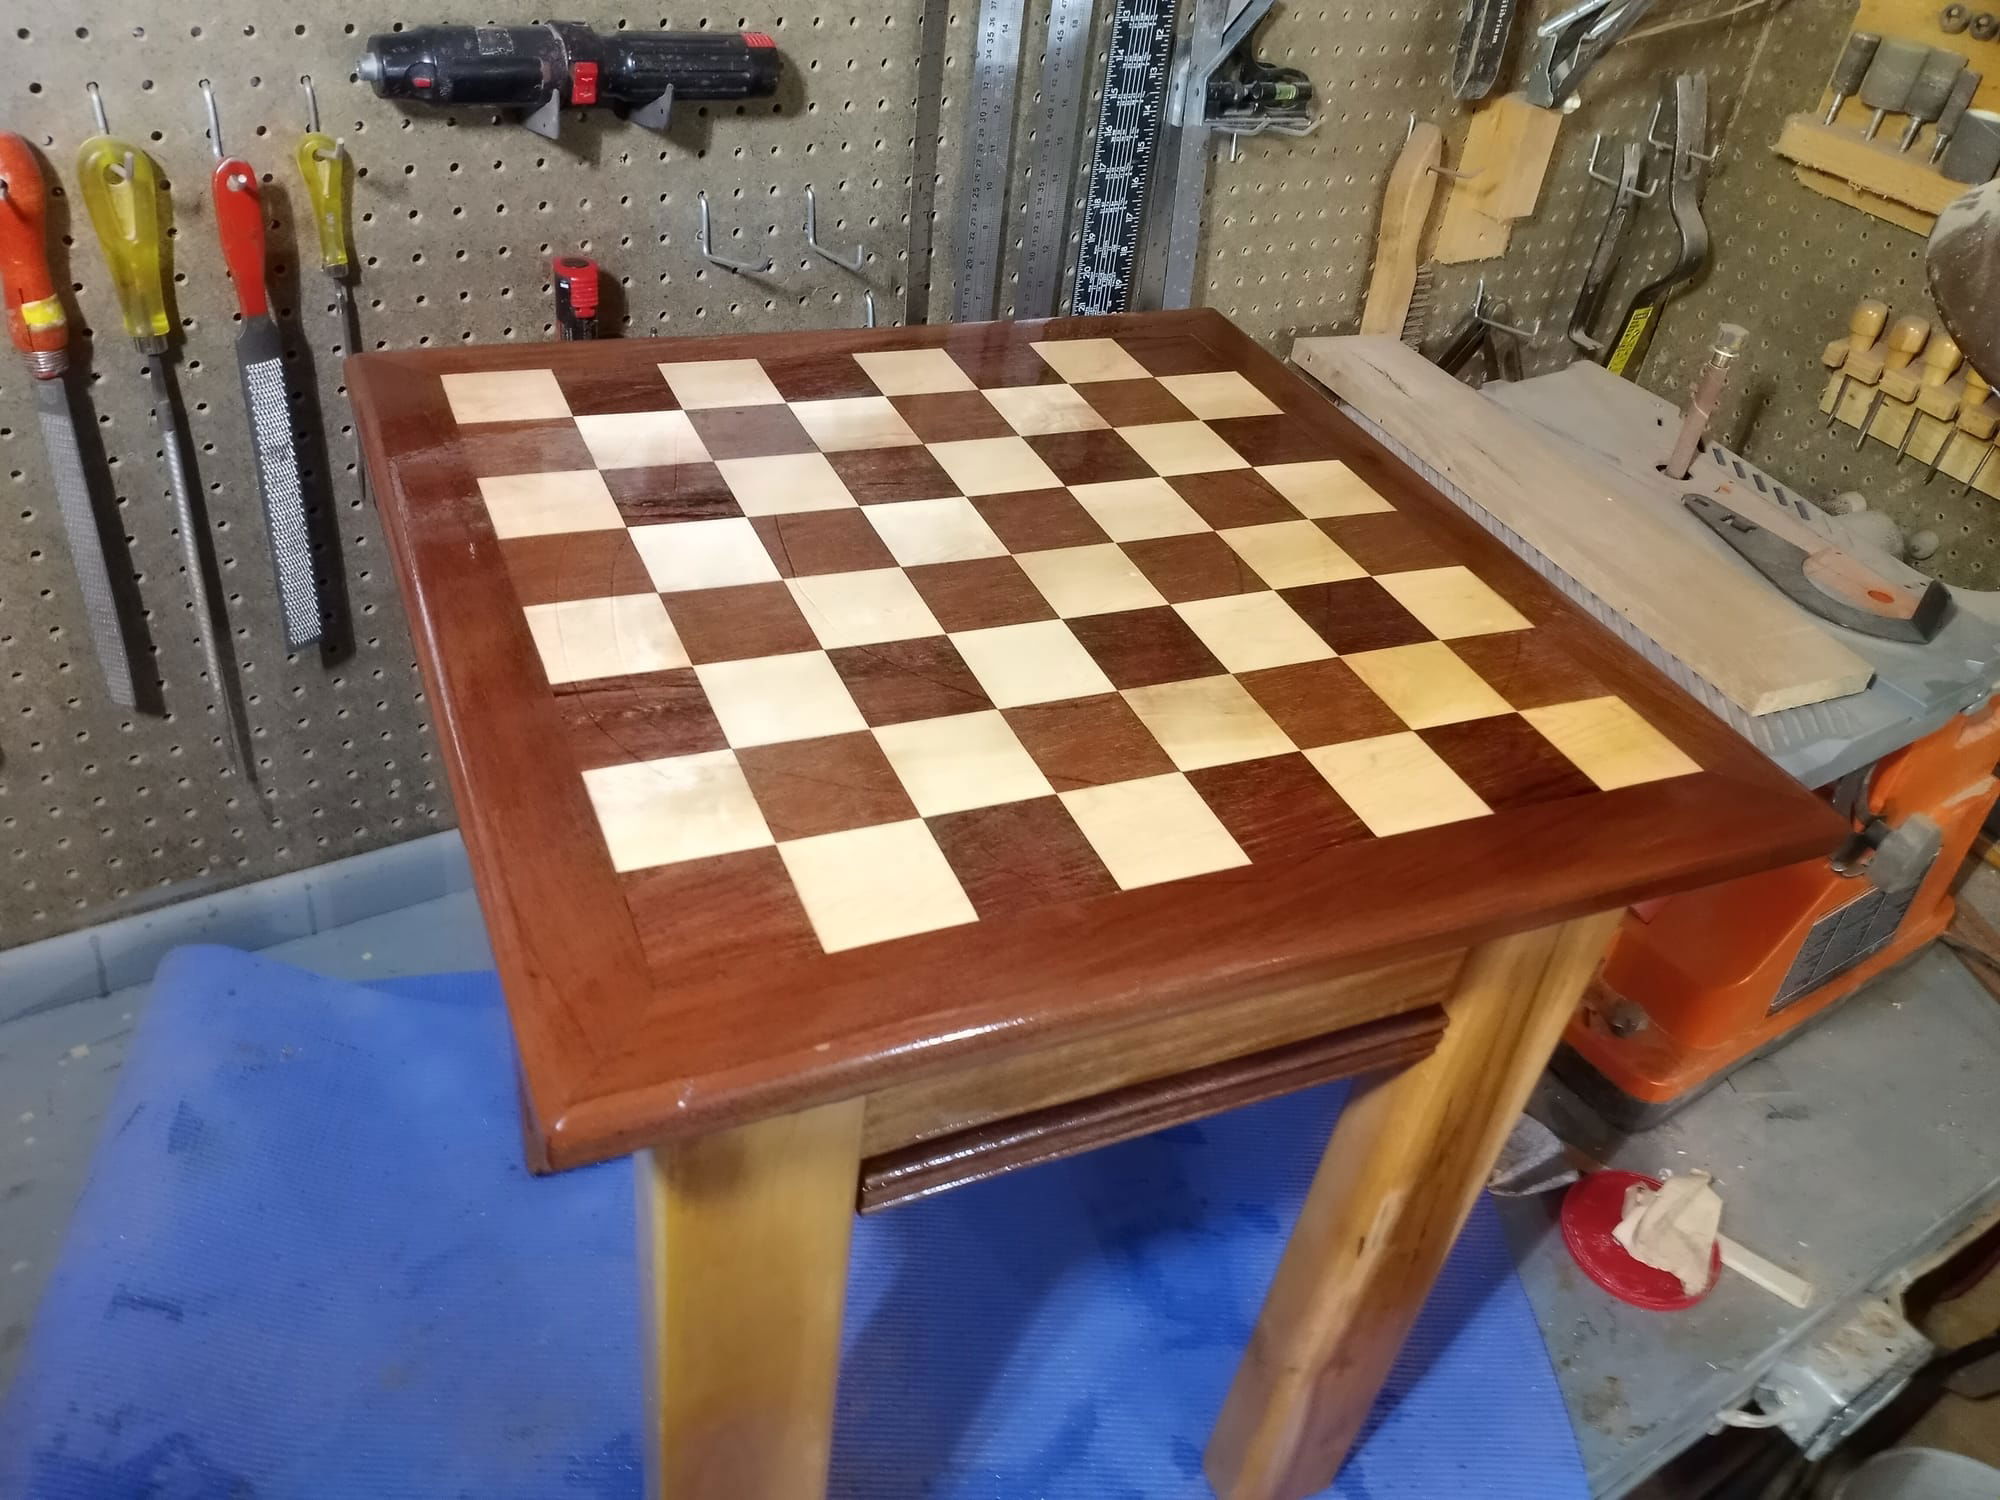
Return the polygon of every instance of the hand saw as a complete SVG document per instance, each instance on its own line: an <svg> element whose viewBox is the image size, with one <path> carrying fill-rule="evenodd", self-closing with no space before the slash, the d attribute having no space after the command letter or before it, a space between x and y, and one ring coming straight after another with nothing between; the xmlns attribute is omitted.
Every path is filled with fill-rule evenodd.
<svg viewBox="0 0 2000 1500"><path fill-rule="evenodd" d="M1683 505L1793 601L1828 622L1883 639L1920 643L1933 639L1945 622L1950 607L1950 591L1936 580L1904 581L1885 578L1858 556L1826 541L1811 549L1750 520L1708 496L1692 493L1683 496Z"/></svg>

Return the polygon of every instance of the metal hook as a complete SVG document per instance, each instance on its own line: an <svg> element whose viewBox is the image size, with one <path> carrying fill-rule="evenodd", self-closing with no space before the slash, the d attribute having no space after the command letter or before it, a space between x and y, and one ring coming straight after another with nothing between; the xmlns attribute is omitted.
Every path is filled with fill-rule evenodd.
<svg viewBox="0 0 2000 1500"><path fill-rule="evenodd" d="M1657 139L1656 133L1665 101L1656 101L1655 108L1647 128L1646 143L1656 151L1672 152L1677 149L1673 142L1663 142ZM1715 164L1721 153L1721 145L1713 151L1705 152L1686 147L1686 155L1707 164Z"/></svg>
<svg viewBox="0 0 2000 1500"><path fill-rule="evenodd" d="M863 328L873 328L877 326L876 300L872 289L865 291Z"/></svg>
<svg viewBox="0 0 2000 1500"><path fill-rule="evenodd" d="M805 227L804 234L807 247L815 254L847 271L859 273L865 260L865 247L857 247L850 260L833 253L818 242L816 232L816 203L814 190L809 184L805 189Z"/></svg>
<svg viewBox="0 0 2000 1500"><path fill-rule="evenodd" d="M767 258L760 263L747 260L735 260L715 254L711 247L710 211L706 195L704 191L697 194L699 217L698 250L703 259L736 273L763 273L773 269L773 261Z"/></svg>
<svg viewBox="0 0 2000 1500"><path fill-rule="evenodd" d="M1485 314L1487 302L1483 276L1477 284L1472 313L1474 320L1484 325L1531 340L1537 338L1540 332L1540 319L1530 328L1523 328L1501 322Z"/></svg>
<svg viewBox="0 0 2000 1500"><path fill-rule="evenodd" d="M1650 199L1657 194L1660 185L1657 181L1643 189L1636 186L1627 188L1621 178L1612 176L1600 171L1597 164L1603 137L1601 132L1594 136L1591 154L1587 168L1587 176L1618 191L1621 196L1630 196L1642 199Z"/></svg>
<svg viewBox="0 0 2000 1500"><path fill-rule="evenodd" d="M108 135L109 131L106 113L98 84L93 81L86 84L86 90L89 97L99 135Z"/></svg>
<svg viewBox="0 0 2000 1500"><path fill-rule="evenodd" d="M212 152L216 160L221 161L226 157L219 120L218 107L211 81L204 78L198 81L198 86L203 96L208 122L208 130Z"/></svg>
<svg viewBox="0 0 2000 1500"><path fill-rule="evenodd" d="M300 83L306 98L307 118L308 134L320 134L320 119L315 90L310 75L301 74Z"/></svg>

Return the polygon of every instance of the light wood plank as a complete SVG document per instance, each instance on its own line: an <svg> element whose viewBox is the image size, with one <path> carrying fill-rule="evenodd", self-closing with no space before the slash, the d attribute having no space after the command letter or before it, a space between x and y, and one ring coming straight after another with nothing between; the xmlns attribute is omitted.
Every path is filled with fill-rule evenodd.
<svg viewBox="0 0 2000 1500"><path fill-rule="evenodd" d="M1928 149L1900 152L1892 136L1900 137L1900 130L1886 130L1873 141L1863 139L1859 121L1825 126L1814 115L1796 114L1786 120L1774 150L1799 166L1828 176L1888 205L1899 205L1930 219L1973 185L1950 180L1928 164ZM1876 211L1863 203L1856 204L1868 212Z"/></svg>
<svg viewBox="0 0 2000 1500"><path fill-rule="evenodd" d="M1511 237L1511 221L1533 215L1562 120L1561 112L1532 106L1522 93L1511 93L1484 106L1473 115L1457 170L1468 175L1453 181L1432 253L1437 262L1448 264L1491 258L1505 252Z"/></svg>
<svg viewBox="0 0 2000 1500"><path fill-rule="evenodd" d="M962 1070L886 1089L868 1097L861 1154L871 1157L920 1141L1340 1030L1435 1003L1447 993L1463 960L1463 952L1446 952L1404 961L1368 972L1274 990L1178 1016L1131 1025L1073 1042L986 1061Z"/></svg>
<svg viewBox="0 0 2000 1500"><path fill-rule="evenodd" d="M1598 597L1620 610L1653 641L1748 712L1761 714L1859 692L1871 679L1870 665L1734 558L1701 527L1646 486L1614 489L1527 421L1509 413L1391 338L1303 338L1294 345L1293 360L1446 480L1457 503L1498 519Z"/></svg>
<svg viewBox="0 0 2000 1500"><path fill-rule="evenodd" d="M1622 915L1611 912L1495 941L1474 950L1447 1005L1449 1024L1437 1051L1410 1069L1356 1088L1334 1131L1207 1450L1206 1472L1222 1500L1300 1500L1330 1483L1345 1458L1504 1141Z"/></svg>
<svg viewBox="0 0 2000 1500"><path fill-rule="evenodd" d="M1360 326L1363 333L1401 336L1417 283L1423 233L1435 197L1443 140L1441 129L1427 121L1415 122L1390 174L1377 231L1375 256Z"/></svg>
<svg viewBox="0 0 2000 1500"><path fill-rule="evenodd" d="M859 1170L862 1103L857 1098L656 1149L638 1161L644 1340L648 1358L647 1493L654 1500L811 1500L824 1492L830 1447L849 1241Z"/></svg>

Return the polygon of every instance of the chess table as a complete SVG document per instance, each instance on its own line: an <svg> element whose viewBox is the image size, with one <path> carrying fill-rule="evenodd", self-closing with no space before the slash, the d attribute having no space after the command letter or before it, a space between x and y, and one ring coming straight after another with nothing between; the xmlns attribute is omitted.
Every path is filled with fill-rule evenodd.
<svg viewBox="0 0 2000 1500"><path fill-rule="evenodd" d="M516 1033L528 1157L543 1171L641 1150L652 1491L677 1497L810 1497L825 1487L850 1216L1332 1078L1365 1074L1335 1132L1207 1452L1215 1489L1238 1500L1310 1494L1336 1473L1527 1092L1628 904L1830 851L1841 820L1558 595L1219 314L1197 311L1044 322L386 352L349 363L358 422Z"/></svg>

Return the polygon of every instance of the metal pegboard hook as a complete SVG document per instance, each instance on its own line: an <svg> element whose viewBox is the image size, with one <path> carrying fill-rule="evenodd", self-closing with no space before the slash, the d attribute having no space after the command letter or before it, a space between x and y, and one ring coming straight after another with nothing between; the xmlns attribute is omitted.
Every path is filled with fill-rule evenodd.
<svg viewBox="0 0 2000 1500"><path fill-rule="evenodd" d="M711 247L711 229L710 210L705 191L697 192L698 212L698 251L704 260L734 272L755 274L772 271L774 263L769 257L760 262L745 260L735 260L714 253Z"/></svg>
<svg viewBox="0 0 2000 1500"><path fill-rule="evenodd" d="M810 184L804 188L805 206L805 219L804 236L808 249L814 254L847 271L859 273L865 260L865 247L858 246L850 259L836 254L818 243L816 228L816 201L814 189Z"/></svg>
<svg viewBox="0 0 2000 1500"><path fill-rule="evenodd" d="M1483 277L1478 280L1472 311L1474 320L1489 328L1493 328L1530 340L1540 337L1540 320L1530 327L1525 328L1501 322L1485 313L1488 305Z"/></svg>
<svg viewBox="0 0 2000 1500"><path fill-rule="evenodd" d="M227 154L224 149L217 102L211 81L205 77L198 81L198 87L203 97L208 124L207 128L212 154L217 161L223 160Z"/></svg>
<svg viewBox="0 0 2000 1500"><path fill-rule="evenodd" d="M93 80L85 84L98 133L102 135L109 135L108 121L99 85Z"/></svg>
<svg viewBox="0 0 2000 1500"><path fill-rule="evenodd" d="M1468 172L1445 168L1440 165L1430 165L1425 169L1434 175L1453 181L1469 181L1483 175L1483 168ZM1407 146L1414 133L1417 116L1413 110L1408 116L1404 145Z"/></svg>
<svg viewBox="0 0 2000 1500"><path fill-rule="evenodd" d="M876 301L873 291L870 289L864 292L864 318L863 327L872 329L877 326L877 316Z"/></svg>
<svg viewBox="0 0 2000 1500"><path fill-rule="evenodd" d="M306 100L307 130L308 134L320 134L320 116L313 82L310 74L301 74L299 81Z"/></svg>
<svg viewBox="0 0 2000 1500"><path fill-rule="evenodd" d="M1629 186L1619 177L1615 177L1599 170L1598 163L1603 136L1601 131L1594 136L1587 172L1591 178L1614 189L1622 196L1650 199L1657 194L1660 184L1656 181L1648 187Z"/></svg>
<svg viewBox="0 0 2000 1500"><path fill-rule="evenodd" d="M1654 150L1670 154L1678 149L1673 141L1662 141L1657 138L1658 127L1664 107L1664 100L1656 100L1655 107L1646 131L1646 142ZM1685 148L1685 155L1707 164L1713 165L1721 156L1721 146L1712 151L1702 152L1691 147Z"/></svg>

